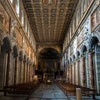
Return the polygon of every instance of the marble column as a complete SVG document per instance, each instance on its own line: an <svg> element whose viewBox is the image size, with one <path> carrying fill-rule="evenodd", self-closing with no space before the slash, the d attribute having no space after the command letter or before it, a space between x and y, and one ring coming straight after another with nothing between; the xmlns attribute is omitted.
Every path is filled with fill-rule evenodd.
<svg viewBox="0 0 100 100"><path fill-rule="evenodd" d="M92 88L93 90L94 86L94 73L93 66L93 62L92 53L89 53L89 60L90 72L90 88Z"/></svg>
<svg viewBox="0 0 100 100"><path fill-rule="evenodd" d="M30 81L30 68L31 64L29 64L29 83Z"/></svg>
<svg viewBox="0 0 100 100"><path fill-rule="evenodd" d="M76 75L77 72L76 67L76 61L74 61L74 83L75 85L77 81L76 78L77 80Z"/></svg>
<svg viewBox="0 0 100 100"><path fill-rule="evenodd" d="M14 85L16 85L17 77L17 58L15 58L15 63L14 67L15 65L14 70Z"/></svg>
<svg viewBox="0 0 100 100"><path fill-rule="evenodd" d="M73 71L72 73L73 69L72 71L73 66L71 64L71 83L73 83Z"/></svg>
<svg viewBox="0 0 100 100"><path fill-rule="evenodd" d="M28 81L28 60L26 64L25 76L26 78L25 79L27 83Z"/></svg>
<svg viewBox="0 0 100 100"><path fill-rule="evenodd" d="M78 61L76 59L76 66L75 71L76 81L76 85L78 85L78 81L79 79L78 78L79 74L78 67Z"/></svg>
<svg viewBox="0 0 100 100"><path fill-rule="evenodd" d="M81 85L80 78L81 80L81 69L80 62L80 58L77 62L77 66L78 74L78 85Z"/></svg>
<svg viewBox="0 0 100 100"><path fill-rule="evenodd" d="M9 82L10 76L9 78L10 66L10 56L11 56L10 52L8 53L7 54L7 60L6 58L7 62L6 73L6 79L5 86L8 87L9 86Z"/></svg>
<svg viewBox="0 0 100 100"><path fill-rule="evenodd" d="M23 84L25 81L25 71L26 65L26 61L24 61L23 70Z"/></svg>
<svg viewBox="0 0 100 100"><path fill-rule="evenodd" d="M70 64L70 74L69 72L70 76L70 83L72 83L72 74L71 76L72 72L71 69L72 69Z"/></svg>
<svg viewBox="0 0 100 100"><path fill-rule="evenodd" d="M22 59L20 59L19 62L19 83L22 83L22 69L23 71L22 66Z"/></svg>
<svg viewBox="0 0 100 100"><path fill-rule="evenodd" d="M30 79L32 81L33 69L31 65L31 68Z"/></svg>
<svg viewBox="0 0 100 100"><path fill-rule="evenodd" d="M85 62L85 58L86 57L82 56L82 86L85 87L86 85L86 79L85 74L86 76L85 67L86 67Z"/></svg>
<svg viewBox="0 0 100 100"><path fill-rule="evenodd" d="M74 84L75 83L74 78L75 78L74 69L74 62L72 65L72 83Z"/></svg>
<svg viewBox="0 0 100 100"><path fill-rule="evenodd" d="M24 73L24 61L22 59L21 71L21 83L23 83L23 81L24 75L23 77Z"/></svg>
<svg viewBox="0 0 100 100"><path fill-rule="evenodd" d="M82 62L81 67L81 86L84 86L84 56L82 56L81 59L81 64Z"/></svg>

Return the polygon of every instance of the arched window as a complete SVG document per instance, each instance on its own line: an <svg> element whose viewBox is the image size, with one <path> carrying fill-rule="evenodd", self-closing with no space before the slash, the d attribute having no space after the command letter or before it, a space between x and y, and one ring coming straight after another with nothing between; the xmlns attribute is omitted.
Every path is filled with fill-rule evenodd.
<svg viewBox="0 0 100 100"><path fill-rule="evenodd" d="M21 22L24 27L24 13L22 9L21 11Z"/></svg>
<svg viewBox="0 0 100 100"><path fill-rule="evenodd" d="M13 3L13 0L10 0L11 3Z"/></svg>
<svg viewBox="0 0 100 100"><path fill-rule="evenodd" d="M28 28L27 22L27 18L25 16L25 31L27 34L27 26Z"/></svg>
<svg viewBox="0 0 100 100"><path fill-rule="evenodd" d="M20 4L19 2L21 1L17 0L16 1L16 11L19 17Z"/></svg>

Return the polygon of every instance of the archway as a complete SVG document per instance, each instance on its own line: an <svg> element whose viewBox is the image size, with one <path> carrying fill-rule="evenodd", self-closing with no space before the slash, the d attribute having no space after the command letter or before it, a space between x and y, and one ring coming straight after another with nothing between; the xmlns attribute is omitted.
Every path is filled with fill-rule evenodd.
<svg viewBox="0 0 100 100"><path fill-rule="evenodd" d="M91 40L90 39L89 48L91 50L95 49L95 46L98 44L99 40L96 36L93 36Z"/></svg>
<svg viewBox="0 0 100 100"><path fill-rule="evenodd" d="M11 45L10 41L8 37L5 37L3 40L3 45L1 47L0 62L0 71L1 71L0 75L2 80L0 81L0 85L1 87L0 86L1 90L5 85L5 87L9 85L9 78L10 64L10 55L11 49ZM2 78L6 77L5 78L5 79Z"/></svg>
<svg viewBox="0 0 100 100"><path fill-rule="evenodd" d="M1 52L3 53L7 53L11 51L11 45L10 41L8 37L5 37L3 40L3 44L1 48Z"/></svg>
<svg viewBox="0 0 100 100"><path fill-rule="evenodd" d="M81 81L80 75L81 76L80 70L81 72L80 67L80 58L79 60L80 56L80 52L78 51L76 52L77 58L77 85L80 85Z"/></svg>
<svg viewBox="0 0 100 100"><path fill-rule="evenodd" d="M100 59L99 53L98 52L100 52L100 47L98 46L98 42L99 42L98 38L96 36L92 37L92 39L90 40L89 49L90 49L89 59L91 60L89 62L90 63L90 85L91 85L91 88L95 88L96 89L97 88L97 89L100 89L100 87L98 87L98 84L100 84L100 82L98 81L97 80L100 80L100 79L97 79L98 73L99 72L99 69L100 67L99 67L100 65L97 64L100 62L99 59ZM97 69L97 72L96 72ZM97 50L97 49L99 49ZM98 50L99 50L99 51ZM96 79L97 79L97 80Z"/></svg>
<svg viewBox="0 0 100 100"><path fill-rule="evenodd" d="M18 63L17 59L18 55L18 49L16 45L13 47L13 54L14 60L13 58L14 64L13 68L14 66L14 84L15 86L18 81L18 77L17 72L19 69L18 68L20 67L17 67Z"/></svg>
<svg viewBox="0 0 100 100"><path fill-rule="evenodd" d="M53 48L45 48L41 50L39 54L39 58L42 59L57 59L59 56L59 54L57 50Z"/></svg>
<svg viewBox="0 0 100 100"><path fill-rule="evenodd" d="M19 82L22 83L23 81L22 77L23 79L23 52L21 50L19 53L19 74L20 78L19 76Z"/></svg>
<svg viewBox="0 0 100 100"><path fill-rule="evenodd" d="M80 52L78 51L76 53L78 59L80 56Z"/></svg>
<svg viewBox="0 0 100 100"><path fill-rule="evenodd" d="M83 44L82 50L82 54L85 54L87 50L87 47L84 45Z"/></svg>

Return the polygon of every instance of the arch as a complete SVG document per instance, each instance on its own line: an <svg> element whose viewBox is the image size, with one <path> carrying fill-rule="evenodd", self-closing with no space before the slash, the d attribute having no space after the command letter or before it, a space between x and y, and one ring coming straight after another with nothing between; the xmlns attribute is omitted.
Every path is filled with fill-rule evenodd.
<svg viewBox="0 0 100 100"><path fill-rule="evenodd" d="M97 45L99 41L99 39L95 36L93 36L90 41L89 46L89 50L94 49L95 45Z"/></svg>
<svg viewBox="0 0 100 100"><path fill-rule="evenodd" d="M59 57L59 53L56 49L50 48L45 48L41 50L39 54L39 58L49 59L53 59L54 58L55 59Z"/></svg>
<svg viewBox="0 0 100 100"><path fill-rule="evenodd" d="M23 59L23 52L21 50L19 53L19 60L22 61Z"/></svg>
<svg viewBox="0 0 100 100"><path fill-rule="evenodd" d="M75 59L75 55L73 55L73 62Z"/></svg>
<svg viewBox="0 0 100 100"><path fill-rule="evenodd" d="M16 45L13 47L13 52L14 58L18 57L18 49Z"/></svg>
<svg viewBox="0 0 100 100"><path fill-rule="evenodd" d="M77 58L80 56L80 52L78 51L76 52Z"/></svg>
<svg viewBox="0 0 100 100"><path fill-rule="evenodd" d="M72 58L70 58L70 62L72 62Z"/></svg>
<svg viewBox="0 0 100 100"><path fill-rule="evenodd" d="M49 45L51 46L42 45L40 46L38 46L38 53L40 53L40 51L44 50L42 49L50 48L54 49L60 53L61 53L61 48L58 46L53 46Z"/></svg>
<svg viewBox="0 0 100 100"><path fill-rule="evenodd" d="M10 41L8 37L5 37L3 40L3 44L1 48L1 52L6 52L7 53L11 51L11 45Z"/></svg>
<svg viewBox="0 0 100 100"><path fill-rule="evenodd" d="M84 44L81 50L82 54L84 54L87 50L86 44L85 46Z"/></svg>

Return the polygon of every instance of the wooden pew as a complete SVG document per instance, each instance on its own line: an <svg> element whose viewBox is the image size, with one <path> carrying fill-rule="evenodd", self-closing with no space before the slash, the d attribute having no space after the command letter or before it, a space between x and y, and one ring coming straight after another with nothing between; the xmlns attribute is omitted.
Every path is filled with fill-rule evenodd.
<svg viewBox="0 0 100 100"><path fill-rule="evenodd" d="M68 83L61 82L57 82L59 88L61 88L66 95L68 94L72 95L76 95L76 88L81 88L82 92L83 97L84 96L88 96L92 95L94 100L95 98L95 94L96 94L94 89L92 89L80 86Z"/></svg>
<svg viewBox="0 0 100 100"><path fill-rule="evenodd" d="M6 93L11 94L27 94L28 95L29 94L37 88L39 87L39 83L35 84L34 82L30 82L28 83L24 83L13 85L6 87L4 87L4 95L8 94Z"/></svg>

